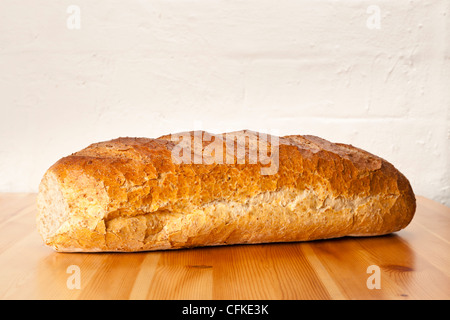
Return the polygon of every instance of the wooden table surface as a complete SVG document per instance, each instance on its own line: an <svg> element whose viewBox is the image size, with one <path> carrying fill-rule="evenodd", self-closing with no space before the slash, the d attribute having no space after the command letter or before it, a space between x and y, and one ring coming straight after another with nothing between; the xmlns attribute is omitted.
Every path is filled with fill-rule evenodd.
<svg viewBox="0 0 450 320"><path fill-rule="evenodd" d="M5 194L0 194L0 299L232 299L446 299L450 299L450 208L423 197L417 197L418 205L416 216L407 228L395 234L380 237L364 238L347 238L309 242L256 245L243 245L138 253L57 253L43 244L35 228L36 194ZM379 283L380 288L368 289L368 283Z"/></svg>

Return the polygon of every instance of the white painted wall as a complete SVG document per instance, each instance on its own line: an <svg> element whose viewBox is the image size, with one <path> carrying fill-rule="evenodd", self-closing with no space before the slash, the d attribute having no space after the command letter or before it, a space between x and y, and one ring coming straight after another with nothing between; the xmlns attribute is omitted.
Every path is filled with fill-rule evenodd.
<svg viewBox="0 0 450 320"><path fill-rule="evenodd" d="M312 134L337 142L350 143L383 157L391 162L409 178L416 193L450 205L450 2L435 0L399 1L227 0L92 1L86 0L1 0L0 5L0 192L35 191L45 170L57 160L94 142L125 136L156 136L191 129L202 129L217 132L246 128L281 134ZM71 5L80 7L80 29L70 29L78 20L67 8Z"/></svg>

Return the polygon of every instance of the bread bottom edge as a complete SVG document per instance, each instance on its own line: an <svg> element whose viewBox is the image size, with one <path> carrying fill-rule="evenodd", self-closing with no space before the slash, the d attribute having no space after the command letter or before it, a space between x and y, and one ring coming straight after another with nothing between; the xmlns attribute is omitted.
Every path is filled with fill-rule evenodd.
<svg viewBox="0 0 450 320"><path fill-rule="evenodd" d="M379 238L394 235L399 231L397 231L380 234L354 234L324 238L303 240L281 241L242 243L236 243L210 244L190 246L179 246L160 248L151 248L139 250L133 250L119 249L115 250L93 249L71 248L66 248L58 249L51 245L45 245L58 253L80 254L84 253L93 254L103 253L108 254L115 253L119 254L128 253L139 253L162 252L184 250L199 249L243 246L266 245L280 245L316 243L316 242L327 241L342 240L354 238Z"/></svg>

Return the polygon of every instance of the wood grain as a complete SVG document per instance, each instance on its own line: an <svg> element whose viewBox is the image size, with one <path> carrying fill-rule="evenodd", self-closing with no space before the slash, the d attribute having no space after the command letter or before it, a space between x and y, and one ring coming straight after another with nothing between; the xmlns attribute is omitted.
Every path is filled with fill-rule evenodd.
<svg viewBox="0 0 450 320"><path fill-rule="evenodd" d="M35 194L0 194L0 299L239 299L450 299L450 208L419 196L416 217L405 230L384 237L348 238L310 242L227 246L140 253L57 253L44 246L35 228ZM377 265L381 271L381 288L369 290L366 283L369 276L366 269L371 265ZM70 274L66 269L72 265L78 266L80 271L80 289L69 289L67 283Z"/></svg>

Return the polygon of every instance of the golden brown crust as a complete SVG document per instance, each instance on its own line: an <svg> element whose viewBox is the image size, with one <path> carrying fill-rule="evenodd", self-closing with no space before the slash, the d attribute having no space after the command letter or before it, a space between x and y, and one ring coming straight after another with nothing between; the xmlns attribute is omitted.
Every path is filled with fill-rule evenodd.
<svg viewBox="0 0 450 320"><path fill-rule="evenodd" d="M388 162L367 152L349 145L333 143L317 137L294 135L279 138L278 163L276 173L263 175L261 169L270 165L250 162L252 152L275 141L272 136L264 140L259 133L248 131L232 132L233 140L226 140L226 134L214 135L204 132L196 132L197 137L202 137L199 149L195 147L194 132L188 133L192 140L191 160L203 152L203 160L208 158L206 151L211 140L223 146L224 153L218 156L218 149L208 155L224 161L203 163L178 163L173 159L174 149L180 140L171 141L171 136L164 136L157 139L137 138L121 138L93 144L84 149L58 161L47 171L41 183L38 201L38 228L46 244L60 251L136 251L166 249L211 245L311 240L347 236L379 235L397 231L407 226L413 217L415 210L415 197L408 180ZM235 154L230 155L227 148L229 142L244 143L245 162Z"/></svg>

